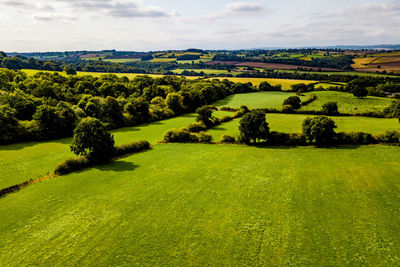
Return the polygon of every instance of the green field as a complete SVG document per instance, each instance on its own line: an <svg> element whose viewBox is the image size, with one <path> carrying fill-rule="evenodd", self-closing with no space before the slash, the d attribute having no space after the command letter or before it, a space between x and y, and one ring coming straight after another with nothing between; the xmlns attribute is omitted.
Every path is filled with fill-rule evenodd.
<svg viewBox="0 0 400 267"><path fill-rule="evenodd" d="M102 60L106 62L121 63L138 62L142 60L139 58L120 58L118 59L104 59Z"/></svg>
<svg viewBox="0 0 400 267"><path fill-rule="evenodd" d="M231 95L224 99L216 102L215 105L219 107L225 106L233 108L238 108L242 105L247 105L250 109L259 108L278 108L282 107L284 100L290 96L294 96L294 93L276 92L257 92L255 93L248 93Z"/></svg>
<svg viewBox="0 0 400 267"><path fill-rule="evenodd" d="M168 144L156 146L153 150L120 159L110 164L36 184L0 199L0 262L5 266L41 265L46 266L74 265L121 266L194 266L283 266L293 265L316 266L362 266L369 265L394 266L398 264L400 255L400 179L400 148L381 146L348 147L336 149L300 148L261 148L241 146L195 145Z"/></svg>
<svg viewBox="0 0 400 267"><path fill-rule="evenodd" d="M321 91L315 92L308 93L305 95L316 94L317 98L315 101L304 107L300 110L321 110L323 104L332 101L337 102L339 108L339 112L344 113L352 113L350 114L358 113L376 111L383 111L383 109L389 106L393 100L386 98L369 96L365 98L360 98L354 97L352 93L347 93L331 91Z"/></svg>
<svg viewBox="0 0 400 267"><path fill-rule="evenodd" d="M395 130L400 131L400 125L397 119L383 119L379 118L357 117L331 117L335 122L338 127L335 131L340 132L364 132L374 134ZM269 124L270 130L273 131L288 133L298 133L302 132L302 124L305 118L311 117L307 115L297 114L267 114L266 119ZM238 138L239 134L239 119L235 119L235 120L222 124L207 131L207 133L211 134L216 142L220 141L222 135L232 135Z"/></svg>
<svg viewBox="0 0 400 267"><path fill-rule="evenodd" d="M2 172L0 176L0 189L8 187L25 181L29 179L41 176L53 171L56 165L67 158L72 157L69 146L72 141L71 137L65 139L42 142L36 142L10 145L6 146L0 146L0 168ZM195 115L191 114L187 114L179 117L128 128L124 128L112 131L116 144L119 145L141 140L147 140L153 144L155 144L162 139L164 132L172 128L179 128L187 125L195 120Z"/></svg>

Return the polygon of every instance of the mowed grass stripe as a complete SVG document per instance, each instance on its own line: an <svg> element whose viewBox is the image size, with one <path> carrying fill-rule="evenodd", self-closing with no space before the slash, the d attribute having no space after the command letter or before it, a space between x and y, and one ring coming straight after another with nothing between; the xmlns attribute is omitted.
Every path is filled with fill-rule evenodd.
<svg viewBox="0 0 400 267"><path fill-rule="evenodd" d="M324 149L312 148L260 148L240 146L166 144L156 146L153 150L121 159L113 163L38 184L0 200L0 234L1 262L7 265L153 265L307 265L395 265L400 255L400 202L398 196L400 192L400 167L397 163L400 159L400 147L371 146Z"/></svg>

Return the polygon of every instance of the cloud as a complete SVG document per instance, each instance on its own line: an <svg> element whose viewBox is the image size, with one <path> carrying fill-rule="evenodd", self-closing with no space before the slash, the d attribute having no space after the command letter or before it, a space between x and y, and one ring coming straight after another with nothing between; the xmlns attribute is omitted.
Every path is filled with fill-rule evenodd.
<svg viewBox="0 0 400 267"><path fill-rule="evenodd" d="M232 2L234 3L227 4L224 9L221 10L211 14L207 15L206 18L211 20L227 18L233 18L231 17L237 18L241 16L253 16L259 14L268 13L272 11L269 9L264 8L264 7L261 3L241 2Z"/></svg>
<svg viewBox="0 0 400 267"><path fill-rule="evenodd" d="M325 13L317 15L313 14L308 22L302 25L286 25L280 29L266 33L265 39L273 42L285 42L290 43L297 42L302 45L307 44L311 45L322 44L375 44L385 42L399 42L400 30L400 2L393 1L385 3L368 3L343 9L337 12Z"/></svg>
<svg viewBox="0 0 400 267"><path fill-rule="evenodd" d="M19 11L31 14L34 19L42 21L74 21L78 14L79 13L92 15L94 17L102 17L104 16L126 18L151 18L170 17L179 15L176 11L167 11L155 6L145 5L138 0L56 0L52 0L48 1L44 0L38 0L34 1L28 0L7 0L0 3L0 4ZM42 14L45 10L46 14Z"/></svg>
<svg viewBox="0 0 400 267"><path fill-rule="evenodd" d="M265 8L259 3L240 2L234 2L236 3L231 3L226 6L226 10L232 12L258 12L263 10Z"/></svg>

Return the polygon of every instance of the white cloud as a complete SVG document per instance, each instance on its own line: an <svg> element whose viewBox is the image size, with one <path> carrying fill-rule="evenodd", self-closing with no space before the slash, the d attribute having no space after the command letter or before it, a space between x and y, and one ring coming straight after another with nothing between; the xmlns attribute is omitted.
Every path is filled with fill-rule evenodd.
<svg viewBox="0 0 400 267"><path fill-rule="evenodd" d="M233 18L237 19L239 15L240 17L247 16L253 16L258 14L267 13L271 11L270 9L266 9L261 3L241 2L232 2L234 3L227 4L225 8L221 10L214 13L211 13L205 17L212 20L216 19L229 18Z"/></svg>
<svg viewBox="0 0 400 267"><path fill-rule="evenodd" d="M230 11L231 12L258 12L263 10L264 9L262 5L263 4L258 3L240 2L233 2L235 3L231 3L226 6L226 10Z"/></svg>
<svg viewBox="0 0 400 267"><path fill-rule="evenodd" d="M45 21L60 21L60 22L76 20L78 13L87 14L89 13L95 16L103 16L127 18L131 18L138 17L142 18L149 17L153 18L177 16L178 12L164 10L158 7L149 5L145 5L138 1L132 0L85 0L81 1L75 0L49 0L51 1L41 0L34 1L28 0L8 0L3 2L0 2L0 4L19 11L31 14L34 19Z"/></svg>

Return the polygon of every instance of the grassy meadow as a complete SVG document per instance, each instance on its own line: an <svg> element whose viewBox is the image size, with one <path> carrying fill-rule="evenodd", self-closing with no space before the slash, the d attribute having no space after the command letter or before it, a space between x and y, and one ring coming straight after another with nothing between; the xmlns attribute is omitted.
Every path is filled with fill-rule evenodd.
<svg viewBox="0 0 400 267"><path fill-rule="evenodd" d="M311 94L317 94L317 99L306 106L301 108L301 110L321 110L323 104L332 101L337 102L340 113L349 113L353 114L358 113L378 111L383 111L383 109L389 106L393 100L386 98L369 96L365 98L360 98L354 97L352 93L347 93L331 91L318 91L304 94L307 96Z"/></svg>
<svg viewBox="0 0 400 267"><path fill-rule="evenodd" d="M53 171L56 165L67 158L74 156L69 147L73 138L65 138L65 139L41 142L23 143L4 146L0 146L0 168L2 171L0 178L0 189L2 189L25 181L34 178L41 176ZM155 144L162 139L164 132L172 128L178 128L183 127L190 123L195 121L195 114L188 114L182 116L170 119L132 127L118 129L110 132L114 135L115 141L117 145L121 145L135 141L146 140L153 144Z"/></svg>
<svg viewBox="0 0 400 267"><path fill-rule="evenodd" d="M250 109L259 108L278 108L282 107L284 100L290 96L294 96L294 93L278 92L258 92L254 93L250 93L236 94L229 96L226 98L218 101L214 103L217 107L227 106L233 108L238 108L242 105L247 105Z"/></svg>
<svg viewBox="0 0 400 267"><path fill-rule="evenodd" d="M398 197L400 193L400 148L384 146L347 147L326 149L312 148L262 148L230 145L200 145L169 144L156 146L153 150L122 158L112 163L37 184L0 199L0 262L5 266L42 265L79 265L200 266L211 265L215 266L262 265L350 266L371 265L395 266L400 257L400 201Z"/></svg>
<svg viewBox="0 0 400 267"><path fill-rule="evenodd" d="M394 130L400 131L400 125L397 119L386 119L350 116L352 117L331 117L335 122L338 128L335 130L338 132L364 132L374 134L382 133ZM270 130L273 131L288 133L298 133L302 132L302 124L305 119L312 116L300 114L267 114L266 120L269 124ZM231 135L238 137L240 133L239 130L239 123L240 119L235 119L235 120L219 125L207 131L207 132L213 136L214 141L219 141L222 135Z"/></svg>

